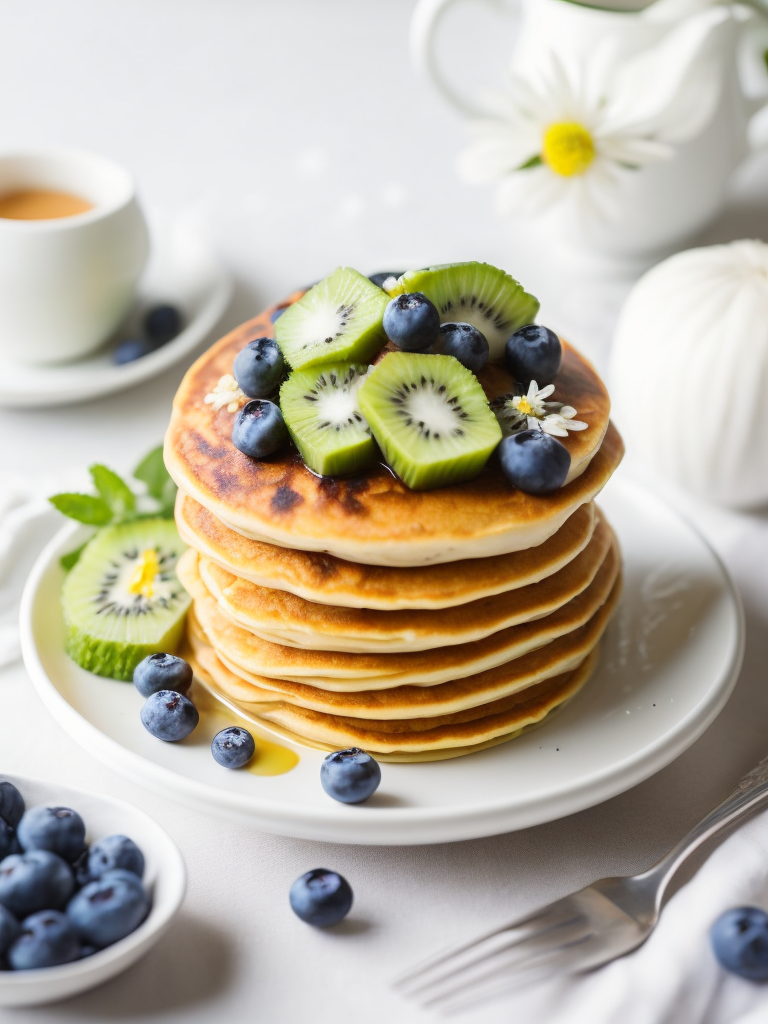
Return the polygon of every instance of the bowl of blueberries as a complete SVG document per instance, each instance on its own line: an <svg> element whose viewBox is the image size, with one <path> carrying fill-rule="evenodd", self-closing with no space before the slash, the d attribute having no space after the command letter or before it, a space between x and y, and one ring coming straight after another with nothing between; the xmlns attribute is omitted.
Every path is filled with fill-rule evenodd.
<svg viewBox="0 0 768 1024"><path fill-rule="evenodd" d="M183 902L187 873L180 851L165 830L144 812L122 801L40 780L13 775L0 775L0 1007L36 1005L63 999L97 986L118 974L142 957L164 933Z"/></svg>

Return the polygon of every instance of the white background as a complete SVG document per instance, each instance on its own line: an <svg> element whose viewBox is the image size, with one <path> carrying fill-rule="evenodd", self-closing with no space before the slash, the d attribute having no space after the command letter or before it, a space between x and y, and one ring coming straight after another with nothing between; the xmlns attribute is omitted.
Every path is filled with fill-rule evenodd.
<svg viewBox="0 0 768 1024"><path fill-rule="evenodd" d="M452 161L464 138L463 127L409 70L406 44L411 0L0 0L0 148L63 144L99 150L134 171L151 225L161 233L182 216L196 220L237 276L236 297L221 330L344 261L365 272L456 259L484 259L504 265L543 300L541 317L604 365L615 315L630 278L576 263L530 230L494 220L489 193L464 187L453 178ZM559 822L499 838L430 848L348 848L285 840L186 812L118 777L75 747L38 703L20 667L0 674L0 768L53 777L134 800L163 822L181 846L189 866L190 890L182 915L156 952L109 986L54 1008L21 1013L0 1010L0 1020L37 1022L267 1020L330 1023L354 1017L373 1023L423 1019L389 991L388 978L427 951L605 874L633 872L646 866L711 807L768 748L766 668L768 661L768 530L765 517L732 515L688 507L734 571L745 599L749 629L746 667L730 705L703 739L673 765L626 796ZM124 471L161 438L182 366L134 390L76 407L0 411L0 472L70 483L97 459ZM347 923L332 933L315 932L294 918L287 905L288 886L299 873L318 865L341 870L355 888L356 905ZM458 14L446 43L454 74L469 82L482 80L486 66L500 71L511 29L490 8L485 21ZM768 161L763 156L742 170L725 214L703 238L768 237ZM649 367L649 376L677 391L685 382L664 382L664 367ZM481 1020L508 1019L508 1010L485 1010Z"/></svg>

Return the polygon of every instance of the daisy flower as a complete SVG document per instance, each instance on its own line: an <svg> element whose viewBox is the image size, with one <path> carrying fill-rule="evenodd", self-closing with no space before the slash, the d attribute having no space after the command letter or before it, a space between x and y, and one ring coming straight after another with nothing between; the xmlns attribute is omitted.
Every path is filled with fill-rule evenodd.
<svg viewBox="0 0 768 1024"><path fill-rule="evenodd" d="M555 436L566 437L569 431L579 431L587 428L588 423L575 419L577 413L574 407L555 402L546 401L556 388L551 384L539 389L537 381L531 381L527 393L523 395L507 394L496 399L490 404L506 436L526 429L540 429Z"/></svg>

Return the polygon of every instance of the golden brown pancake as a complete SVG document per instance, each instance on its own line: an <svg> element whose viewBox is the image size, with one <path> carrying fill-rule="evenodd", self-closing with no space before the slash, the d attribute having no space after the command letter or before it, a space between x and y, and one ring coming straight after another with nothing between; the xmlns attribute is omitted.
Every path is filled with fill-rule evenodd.
<svg viewBox="0 0 768 1024"><path fill-rule="evenodd" d="M329 691L310 685L251 676L232 663L209 643L209 635L196 619L191 619L187 642L194 651L209 647L227 671L226 684L222 683L222 690L228 698L250 704L272 705L277 701L325 714L334 714L369 720L406 721L415 718L431 718L447 714L456 714L506 697L576 668L599 642L620 595L620 581L616 582L606 602L585 625L541 648L485 672L433 686L402 685L394 688L365 691Z"/></svg>
<svg viewBox="0 0 768 1024"><path fill-rule="evenodd" d="M573 670L485 706L483 715L472 712L434 719L371 723L339 715L326 715L280 702L269 705L251 705L228 699L220 688L222 684L226 687L227 670L218 660L213 649L202 646L195 651L186 652L198 678L216 696L246 719L289 740L325 750L334 750L354 745L369 751L381 760L420 761L460 756L507 740L539 722L578 691L594 669L596 652L592 652Z"/></svg>
<svg viewBox="0 0 768 1024"><path fill-rule="evenodd" d="M267 641L312 650L389 653L426 650L475 641L512 626L542 618L566 604L590 585L604 560L612 541L612 533L606 522L600 521L588 546L560 571L537 583L500 595L441 610L382 611L341 608L310 602L283 591L261 587L233 575L203 556L198 559L198 568L203 582L228 620Z"/></svg>
<svg viewBox="0 0 768 1024"><path fill-rule="evenodd" d="M542 619L505 629L473 643L444 647L436 650L389 654L312 651L270 643L226 620L199 575L196 552L189 548L178 562L177 571L180 580L195 600L195 613L210 639L212 646L234 664L254 674L300 682L311 681L322 688L377 689L409 683L431 685L493 668L579 628L604 604L618 576L620 561L617 548L614 544L591 584L568 604Z"/></svg>
<svg viewBox="0 0 768 1024"><path fill-rule="evenodd" d="M178 486L215 515L225 525L249 538L284 547L326 552L346 560L384 566L419 566L501 554L537 546L553 535L579 506L593 499L619 463L624 450L619 435L608 422L610 403L605 387L590 364L566 343L553 398L574 406L589 428L562 439L571 456L571 482L552 495L538 498L510 487L494 457L474 481L430 491L410 491L383 465L350 479L320 478L310 472L294 449L257 462L240 453L230 441L234 416L226 407L216 411L204 401L222 375L231 374L235 355L251 338L272 333L269 309L221 339L189 369L177 393L165 443L165 463ZM513 390L514 380L499 366L487 365L478 376L489 397Z"/></svg>

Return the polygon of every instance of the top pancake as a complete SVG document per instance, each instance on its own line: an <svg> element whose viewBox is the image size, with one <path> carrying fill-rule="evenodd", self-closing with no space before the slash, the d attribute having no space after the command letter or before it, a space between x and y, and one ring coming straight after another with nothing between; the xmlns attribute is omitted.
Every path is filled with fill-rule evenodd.
<svg viewBox="0 0 768 1024"><path fill-rule="evenodd" d="M555 399L575 407L589 428L563 439L572 459L570 482L550 497L534 497L510 487L493 457L476 480L431 491L411 491L381 465L351 479L320 478L308 470L294 449L258 462L240 453L230 441L234 415L225 408L215 411L203 401L224 374L231 374L235 355L252 338L273 333L269 310L232 331L204 354L188 371L177 393L165 443L165 463L178 486L235 531L258 541L309 551L324 551L348 561L387 566L419 566L518 551L540 544L553 535L579 506L594 498L616 468L623 453L621 438L608 422L610 403L605 387L588 361L564 344L562 366L555 382ZM513 389L514 379L497 365L487 365L478 376L490 399Z"/></svg>

